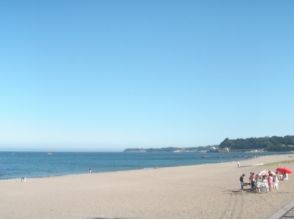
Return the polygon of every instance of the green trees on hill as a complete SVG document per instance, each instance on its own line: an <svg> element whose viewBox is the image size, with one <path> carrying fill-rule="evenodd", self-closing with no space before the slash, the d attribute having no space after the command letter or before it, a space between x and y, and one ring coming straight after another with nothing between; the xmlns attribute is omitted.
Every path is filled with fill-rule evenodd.
<svg viewBox="0 0 294 220"><path fill-rule="evenodd" d="M232 150L244 150L263 149L269 151L293 151L294 149L294 136L287 135L289 136L280 137L276 136L268 137L255 138L237 139L229 139L227 138L219 145L221 149L222 148L228 147Z"/></svg>

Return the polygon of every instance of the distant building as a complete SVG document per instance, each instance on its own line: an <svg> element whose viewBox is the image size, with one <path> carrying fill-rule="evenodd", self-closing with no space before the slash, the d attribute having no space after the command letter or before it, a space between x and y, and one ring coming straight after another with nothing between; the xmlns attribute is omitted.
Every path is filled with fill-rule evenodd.
<svg viewBox="0 0 294 220"><path fill-rule="evenodd" d="M230 149L227 147L221 149L216 147L212 147L206 152L215 153L226 153L230 152Z"/></svg>

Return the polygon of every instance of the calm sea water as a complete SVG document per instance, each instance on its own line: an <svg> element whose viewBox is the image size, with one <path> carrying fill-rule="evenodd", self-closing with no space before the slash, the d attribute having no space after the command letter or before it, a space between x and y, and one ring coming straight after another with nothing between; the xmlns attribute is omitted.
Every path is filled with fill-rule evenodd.
<svg viewBox="0 0 294 220"><path fill-rule="evenodd" d="M115 171L161 167L213 163L241 160L261 155L269 155L273 153L242 153L238 152L226 153L65 153L59 152L51 154L43 152L0 152L0 179L5 179L25 177L38 177L55 176L73 174L87 173L90 169L94 172L98 172Z"/></svg>

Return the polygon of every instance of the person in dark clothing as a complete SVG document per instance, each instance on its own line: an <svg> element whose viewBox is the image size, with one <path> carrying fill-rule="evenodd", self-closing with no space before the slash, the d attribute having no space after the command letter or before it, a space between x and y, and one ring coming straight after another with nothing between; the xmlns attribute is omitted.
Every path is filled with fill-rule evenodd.
<svg viewBox="0 0 294 220"><path fill-rule="evenodd" d="M244 180L245 174L242 174L240 178L240 182L241 190L245 189L244 188Z"/></svg>

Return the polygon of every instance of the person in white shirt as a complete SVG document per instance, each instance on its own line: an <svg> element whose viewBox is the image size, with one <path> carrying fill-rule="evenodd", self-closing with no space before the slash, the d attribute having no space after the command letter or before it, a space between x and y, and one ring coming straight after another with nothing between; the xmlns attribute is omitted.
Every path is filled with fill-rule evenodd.
<svg viewBox="0 0 294 220"><path fill-rule="evenodd" d="M277 175L274 175L273 178L273 188L276 190L280 189L279 188L279 180Z"/></svg>

